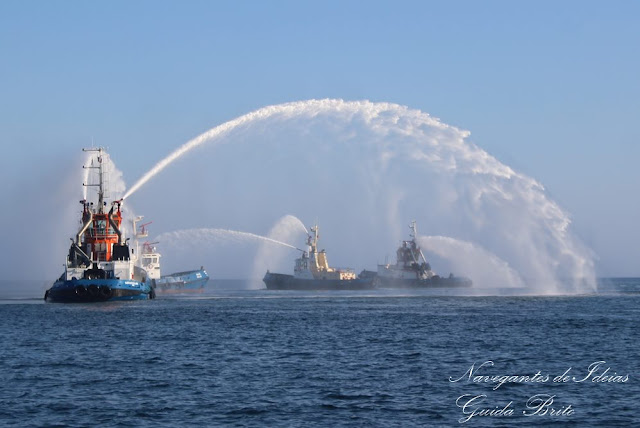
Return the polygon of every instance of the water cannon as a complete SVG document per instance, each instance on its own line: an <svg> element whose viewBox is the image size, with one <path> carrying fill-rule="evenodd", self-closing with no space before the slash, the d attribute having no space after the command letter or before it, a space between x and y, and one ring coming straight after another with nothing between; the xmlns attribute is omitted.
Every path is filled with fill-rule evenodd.
<svg viewBox="0 0 640 428"><path fill-rule="evenodd" d="M140 235L146 235L147 233L146 226L147 226L153 223L153 221L149 222L148 222L139 226L140 230Z"/></svg>
<svg viewBox="0 0 640 428"><path fill-rule="evenodd" d="M148 253L152 253L156 250L155 249L154 245L159 243L159 241L153 242L148 242L148 241L143 243L143 252Z"/></svg>

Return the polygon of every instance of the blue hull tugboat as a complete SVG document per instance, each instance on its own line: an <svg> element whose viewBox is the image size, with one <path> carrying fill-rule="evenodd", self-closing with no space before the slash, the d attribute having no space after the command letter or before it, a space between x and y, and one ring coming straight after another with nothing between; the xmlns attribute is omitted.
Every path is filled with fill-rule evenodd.
<svg viewBox="0 0 640 428"><path fill-rule="evenodd" d="M122 217L121 208L122 200L112 201L110 210L106 212L107 203L105 199L105 163L109 157L102 148L83 150L96 153L91 162L86 168L98 170L98 184L83 184L98 187L98 199L97 206L85 199L79 202L83 205L82 218L82 226L72 241L67 258L64 272L46 292L44 297L46 302L81 303L126 300L152 299L156 296L146 271L135 264L128 245L121 231Z"/></svg>

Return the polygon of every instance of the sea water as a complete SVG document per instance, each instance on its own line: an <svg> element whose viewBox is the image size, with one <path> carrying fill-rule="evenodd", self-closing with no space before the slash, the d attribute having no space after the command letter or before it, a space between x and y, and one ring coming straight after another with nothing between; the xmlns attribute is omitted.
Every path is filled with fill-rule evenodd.
<svg viewBox="0 0 640 428"><path fill-rule="evenodd" d="M293 292L237 289L247 284L212 280L203 295L162 298L153 301L85 304L45 304L40 300L0 295L0 424L6 426L392 426L554 426L598 427L640 425L637 402L640 395L640 347L637 330L640 319L640 279L601 280L598 294L567 296L488 295L468 296L440 291Z"/></svg>

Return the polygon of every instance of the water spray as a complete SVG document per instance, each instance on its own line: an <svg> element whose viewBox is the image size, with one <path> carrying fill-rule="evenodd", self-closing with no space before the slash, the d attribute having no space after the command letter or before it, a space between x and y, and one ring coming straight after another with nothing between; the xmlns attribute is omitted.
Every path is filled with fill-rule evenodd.
<svg viewBox="0 0 640 428"><path fill-rule="evenodd" d="M338 250L359 258L354 264L374 263L376 259L380 260L400 235L402 224L413 217L432 232L456 236L475 244L504 261L521 278L541 280L543 292L563 287L562 277L578 278L566 292L583 292L596 287L592 253L570 232L570 216L547 196L542 185L535 180L512 169L467 140L470 133L445 124L423 112L394 104L335 100L312 100L266 107L215 127L187 142L153 167L126 192L125 199L172 163L197 147L224 143L255 144L252 148L257 154L242 164L248 174L261 174L265 181L290 186L287 192L297 194L295 205L291 205L291 198L269 199L270 206L263 215L282 215L275 208L290 210L312 207L330 229L348 228L352 239L344 241ZM286 178L288 162L294 162L307 173L300 186ZM290 155L279 158L276 164L264 165L258 161L273 153L274 149ZM247 200L246 196L239 200L224 201L230 205ZM217 171L226 167L222 163L211 170ZM332 208L317 201L332 201ZM323 175L320 183L318 176L330 169L332 173ZM335 206L344 206L348 211L335 210ZM248 190L252 183L240 181ZM278 132L287 131L285 139ZM241 209L251 209L246 202Z"/></svg>
<svg viewBox="0 0 640 428"><path fill-rule="evenodd" d="M235 238L255 240L283 246L302 252L305 251L290 244L270 238L252 233L226 229L210 228L199 228L197 229L189 229L166 232L156 237L155 240L160 241L175 241L173 240L187 241L206 240L214 242L217 240L228 238Z"/></svg>

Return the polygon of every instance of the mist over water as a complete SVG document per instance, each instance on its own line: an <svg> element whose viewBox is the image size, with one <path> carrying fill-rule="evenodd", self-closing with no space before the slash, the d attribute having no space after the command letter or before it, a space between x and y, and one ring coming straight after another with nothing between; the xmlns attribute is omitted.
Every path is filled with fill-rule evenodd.
<svg viewBox="0 0 640 428"><path fill-rule="evenodd" d="M65 152L43 164L37 169L26 174L21 182L14 182L12 190L4 197L11 202L11 209L0 210L0 222L4 225L3 238L0 242L0 269L4 280L18 280L12 284L32 283L36 280L43 292L62 273L71 238L75 236L81 226L82 205L78 202L84 199L97 203L97 187L83 186L83 183L96 184L98 180L96 169L82 168L91 165L91 158L95 156L95 152L82 153L79 147L77 152L71 153ZM126 187L122 173L108 155L104 155L105 166L108 173L108 202L122 196ZM123 209L125 223L123 230L128 233L133 211L128 203ZM20 290L11 290L16 292L20 295ZM22 284L17 288L24 288Z"/></svg>
<svg viewBox="0 0 640 428"><path fill-rule="evenodd" d="M469 141L469 133L443 123L425 113L395 104L333 100L314 100L267 107L220 125L189 141L156 165L126 193L122 173L112 166L109 201L127 195L123 209L126 231L134 215L133 204L144 209L145 221L154 221L151 232L162 240L163 272L206 266L213 278L261 278L266 270L291 274L298 251L262 238L269 238L301 249L306 239L304 226L318 222L320 229L320 249L327 249L330 265L375 270L376 264L394 260L396 248L402 239L408 239L408 223L415 218L422 243L436 273L470 276L477 286L525 286L535 293L585 292L595 287L592 253L572 234L569 215L547 196L541 183L508 167ZM3 225L20 224L26 227L7 231L3 241L3 270L9 278L23 278L26 271L36 279L53 279L60 274L70 239L78 230L81 206L76 202L86 195L91 200L92 189L83 188L85 158L65 153L64 159L16 187L15 200L32 200L48 213L45 217L31 204L18 204L2 213ZM235 230L250 230L261 239L231 234Z"/></svg>
<svg viewBox="0 0 640 428"><path fill-rule="evenodd" d="M286 249L275 247L264 242L259 248L257 252L254 260L251 278L261 278L267 270L276 270L289 274L293 272L293 260L291 252ZM292 215L286 215L279 219L267 234L269 238L284 242L296 242L298 248L306 249L306 239L309 232L300 219ZM295 258L300 257L300 253L294 254Z"/></svg>
<svg viewBox="0 0 640 428"><path fill-rule="evenodd" d="M82 197L82 168L83 156L79 153L70 155L61 153L36 169L26 169L22 181L9 183L4 200L6 204L0 212L0 222L2 226L2 238L0 242L0 271L4 280L35 280L56 279L62 272L66 253L70 243L69 239L77 230L81 208L78 202ZM5 285L0 285L1 290Z"/></svg>
<svg viewBox="0 0 640 428"><path fill-rule="evenodd" d="M443 123L424 112L389 103L347 102L340 100L313 100L266 107L216 127L186 143L151 169L126 194L158 218L166 230L208 226L219 226L287 238L288 233L276 230L283 215L291 211L308 223L318 219L321 233L320 248L327 248L331 265L375 269L375 265L393 257L399 241L408 237L407 224L415 218L421 234L446 236L449 240L427 240L432 252L451 258L452 265L461 268L453 274L494 278L498 285L522 285L543 293L588 291L596 287L591 252L571 233L569 215L547 196L541 183L508 167L468 140L469 133ZM231 253L216 259L211 252L197 254L206 259L214 276L245 277L265 265L265 249L252 249L239 258ZM293 256L288 261L267 267L292 272ZM450 251L454 242L468 242L463 251ZM168 209L162 196L170 192L172 209ZM568 283L560 278L576 279Z"/></svg>
<svg viewBox="0 0 640 428"><path fill-rule="evenodd" d="M474 286L482 288L507 287L524 287L525 283L518 273L506 262L478 245L448 237L438 236L418 236L417 241L428 259L433 254L448 261L452 272L463 272L468 276L473 278ZM442 265L437 273L441 276L448 276Z"/></svg>

